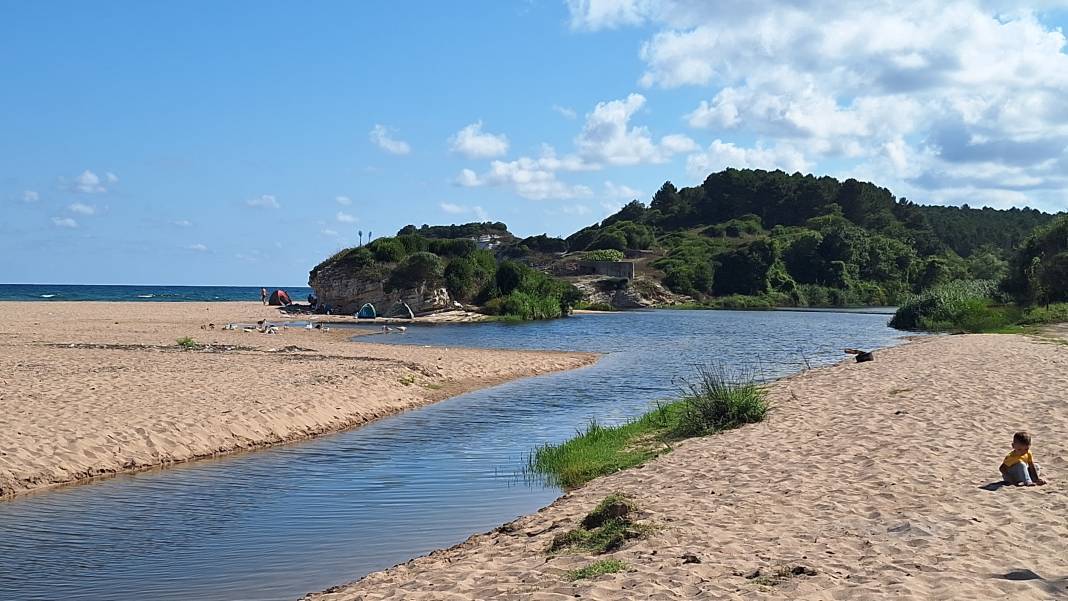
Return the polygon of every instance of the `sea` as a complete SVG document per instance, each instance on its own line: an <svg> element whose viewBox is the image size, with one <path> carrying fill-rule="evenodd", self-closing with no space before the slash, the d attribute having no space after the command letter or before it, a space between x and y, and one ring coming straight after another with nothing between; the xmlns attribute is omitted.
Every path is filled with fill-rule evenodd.
<svg viewBox="0 0 1068 601"><path fill-rule="evenodd" d="M236 286L165 286L143 285L82 285L60 284L0 284L0 301L101 301L146 302L199 302L260 301L260 287ZM302 302L313 290L306 286L264 286L270 293L277 289L284 289L294 301Z"/></svg>

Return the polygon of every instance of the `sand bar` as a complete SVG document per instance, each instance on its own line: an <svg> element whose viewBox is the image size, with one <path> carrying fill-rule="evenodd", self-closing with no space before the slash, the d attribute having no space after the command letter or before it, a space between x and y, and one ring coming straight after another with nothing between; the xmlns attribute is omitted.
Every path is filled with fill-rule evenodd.
<svg viewBox="0 0 1068 601"><path fill-rule="evenodd" d="M4 318L0 323L0 497L119 472L137 470L304 438L343 429L392 413L507 380L586 365L597 359L591 354L402 347L350 342L353 331L285 329L276 335L222 330L230 322L282 321L277 309L253 303L0 302ZM211 350L181 350L175 340L188 336Z"/></svg>
<svg viewBox="0 0 1068 601"><path fill-rule="evenodd" d="M642 467L596 480L544 509L500 529L310 598L319 601L402 599L410 600L745 599L837 600L842 599L1050 599L1068 596L1068 346L1016 336L971 335L930 338L877 353L875 363L850 363L814 370L776 383L771 390L776 408L766 422L678 445L674 451ZM605 495L616 490L634 497L656 532L607 556L626 562L626 572L566 583L565 572L606 556L566 555L550 558L544 553L553 536L569 529ZM1033 451L1053 483L1040 489L992 488L1014 430L1029 429L1034 437ZM800 565L810 574L791 574ZM771 578L785 568L787 577Z"/></svg>

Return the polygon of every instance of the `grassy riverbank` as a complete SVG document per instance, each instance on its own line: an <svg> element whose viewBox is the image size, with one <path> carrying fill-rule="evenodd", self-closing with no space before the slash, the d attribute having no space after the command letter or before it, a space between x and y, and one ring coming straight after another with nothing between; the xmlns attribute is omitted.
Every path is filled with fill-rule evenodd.
<svg viewBox="0 0 1068 601"><path fill-rule="evenodd" d="M762 420L769 408L765 389L748 370L735 370L720 366L699 369L694 383L688 384L681 399L658 406L644 415L618 426L603 426L593 421L573 438L557 445L547 444L535 449L528 458L526 470L529 475L545 478L549 482L565 488L574 488L600 476L633 467L671 450L671 443L687 438L709 434Z"/></svg>

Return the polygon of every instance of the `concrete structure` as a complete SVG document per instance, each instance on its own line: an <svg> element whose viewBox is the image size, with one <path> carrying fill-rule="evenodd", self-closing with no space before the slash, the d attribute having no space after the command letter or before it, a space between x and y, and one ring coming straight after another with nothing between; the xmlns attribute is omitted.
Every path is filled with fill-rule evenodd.
<svg viewBox="0 0 1068 601"><path fill-rule="evenodd" d="M634 263L630 261L584 261L580 263L584 270L595 275L600 275L631 280L635 275L635 270Z"/></svg>

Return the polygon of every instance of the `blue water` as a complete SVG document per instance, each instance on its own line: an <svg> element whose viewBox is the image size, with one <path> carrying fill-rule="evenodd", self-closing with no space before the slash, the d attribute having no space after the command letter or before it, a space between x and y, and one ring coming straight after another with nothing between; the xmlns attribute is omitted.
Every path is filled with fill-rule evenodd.
<svg viewBox="0 0 1068 601"><path fill-rule="evenodd" d="M0 502L0 598L20 601L52 599L177 600L291 599L363 576L440 547L446 547L550 503L560 491L515 477L525 455L537 444L562 441L592 419L613 423L646 411L652 402L676 395L682 380L692 374L694 365L717 361L733 365L752 363L768 378L843 359L842 347L877 348L897 343L902 333L886 328L887 315L839 313L658 311L584 316L540 323L425 326L376 337L382 343L600 351L606 353L596 366L526 379L467 394L342 433L292 445L157 471L124 476Z"/></svg>
<svg viewBox="0 0 1068 601"><path fill-rule="evenodd" d="M214 286L143 286L109 285L21 284L0 284L0 301L27 301L31 300L72 301L137 301L160 302L193 301L260 301L260 287ZM265 286L270 291L280 288L286 290L294 301L302 302L311 292L311 288L300 286L287 287Z"/></svg>

